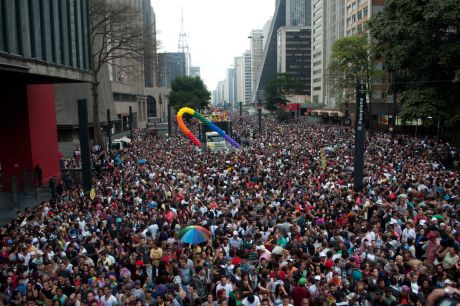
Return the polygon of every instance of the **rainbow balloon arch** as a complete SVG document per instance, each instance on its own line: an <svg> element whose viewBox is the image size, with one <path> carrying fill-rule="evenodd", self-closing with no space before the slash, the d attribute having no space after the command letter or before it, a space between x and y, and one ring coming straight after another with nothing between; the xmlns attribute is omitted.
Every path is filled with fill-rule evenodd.
<svg viewBox="0 0 460 306"><path fill-rule="evenodd" d="M184 122L182 117L185 113L189 114L198 119L204 124L208 127L216 132L235 148L239 148L240 144L238 143L220 128L212 122L207 119L193 109L186 107L182 107L178 112L176 117L177 119L178 125L180 129L193 143L197 147L201 148L201 143L191 131L187 127Z"/></svg>

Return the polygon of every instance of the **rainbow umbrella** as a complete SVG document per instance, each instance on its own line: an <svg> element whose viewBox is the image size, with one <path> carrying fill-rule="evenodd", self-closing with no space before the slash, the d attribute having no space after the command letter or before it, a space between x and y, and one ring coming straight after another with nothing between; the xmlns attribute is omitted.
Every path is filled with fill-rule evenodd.
<svg viewBox="0 0 460 306"><path fill-rule="evenodd" d="M195 225L192 225L182 228L178 234L178 237L182 242L190 244L199 244L206 241L210 239L211 235L211 234L208 230L201 226Z"/></svg>

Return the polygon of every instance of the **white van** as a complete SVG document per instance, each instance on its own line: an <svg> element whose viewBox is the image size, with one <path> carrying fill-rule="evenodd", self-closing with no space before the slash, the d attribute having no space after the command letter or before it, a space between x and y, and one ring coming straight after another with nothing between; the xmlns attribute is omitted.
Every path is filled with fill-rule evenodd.
<svg viewBox="0 0 460 306"><path fill-rule="evenodd" d="M216 152L224 150L228 150L228 147L226 142L224 138L216 132L206 132L206 146L208 150L212 152Z"/></svg>

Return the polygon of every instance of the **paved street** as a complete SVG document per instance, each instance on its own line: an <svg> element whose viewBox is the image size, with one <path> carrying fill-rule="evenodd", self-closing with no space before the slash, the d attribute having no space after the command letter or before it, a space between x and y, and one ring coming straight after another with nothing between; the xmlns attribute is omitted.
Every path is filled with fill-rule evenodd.
<svg viewBox="0 0 460 306"><path fill-rule="evenodd" d="M20 194L18 200L14 201L11 193L4 192L0 192L0 225L4 225L10 221L10 220L14 219L18 211L23 210L27 207L32 207L39 204L43 201L49 200L50 196L50 193L48 189L43 189L40 191L38 191L36 196L36 198L34 194L23 195L25 194Z"/></svg>

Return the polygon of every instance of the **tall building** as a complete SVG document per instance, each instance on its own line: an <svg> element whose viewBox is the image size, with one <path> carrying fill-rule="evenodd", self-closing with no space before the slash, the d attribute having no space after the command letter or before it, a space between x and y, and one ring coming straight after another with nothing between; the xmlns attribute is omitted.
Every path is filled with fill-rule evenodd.
<svg viewBox="0 0 460 306"><path fill-rule="evenodd" d="M279 28L286 25L286 0L276 0L275 12L270 25L270 30L268 31L268 35L262 55L262 61L255 77L253 76L253 88L251 92L251 102L255 102L259 99L263 99L264 97L265 88L271 80L275 79L277 75L277 32ZM253 67L255 64L253 61Z"/></svg>
<svg viewBox="0 0 460 306"><path fill-rule="evenodd" d="M190 69L190 76L193 77L201 77L200 68L201 67L196 66L192 66Z"/></svg>
<svg viewBox="0 0 460 306"><path fill-rule="evenodd" d="M172 81L178 77L186 76L186 53L178 53L167 52L158 54L159 62L159 68L160 86L165 87L171 87Z"/></svg>
<svg viewBox="0 0 460 306"><path fill-rule="evenodd" d="M226 73L226 78L224 82L224 101L226 102L226 106L228 107L232 107L235 105L236 99L236 76L235 69L233 68L227 68Z"/></svg>
<svg viewBox="0 0 460 306"><path fill-rule="evenodd" d="M346 10L345 11L345 35L348 36L369 31L368 30L367 25L368 20L379 12L383 11L384 5L385 0L346 0L345 3Z"/></svg>
<svg viewBox="0 0 460 306"><path fill-rule="evenodd" d="M151 87L158 86L159 82L158 77L158 69L156 38L156 23L155 14L153 9L150 4L150 0L142 0L142 9L144 33L144 75L145 87Z"/></svg>
<svg viewBox="0 0 460 306"><path fill-rule="evenodd" d="M245 88L244 84L245 78L244 71L245 73L244 66L244 56L234 57L234 62L236 81L236 95L235 100L237 103L245 101L244 100L244 92Z"/></svg>
<svg viewBox="0 0 460 306"><path fill-rule="evenodd" d="M300 82L301 85L296 95L311 95L311 27L289 27L285 26L278 29L277 73L282 73L287 75Z"/></svg>
<svg viewBox="0 0 460 306"><path fill-rule="evenodd" d="M383 11L385 2L384 0L345 0L345 35L347 36L359 34L369 35L368 27L367 24L370 18ZM384 69L383 62L376 62L376 68L382 70L382 77L378 79L373 79L371 83L373 95L372 116L372 120L382 124L387 124L391 121L397 119L394 117L396 112L392 94L388 96L389 78L388 73ZM354 108L350 107L351 118L352 116L353 118Z"/></svg>
<svg viewBox="0 0 460 306"><path fill-rule="evenodd" d="M249 36L250 40L251 64L251 73L252 83L251 90L253 95L255 94L255 90L256 86L255 81L259 72L262 60L263 48L263 41L264 37L263 34L263 30L257 29L251 31L251 35Z"/></svg>
<svg viewBox="0 0 460 306"><path fill-rule="evenodd" d="M313 44L312 55L312 86L311 90L312 94L312 102L326 105L328 107L334 108L336 105L337 97L342 93L338 93L334 90L334 86L330 82L328 75L328 65L329 67L332 51L332 47L335 41L344 36L344 4L345 0L313 0L312 18L313 22L312 29Z"/></svg>
<svg viewBox="0 0 460 306"><path fill-rule="evenodd" d="M244 95L242 101L246 104L250 103L251 101L252 80L252 68L251 53L248 49L243 55L244 78Z"/></svg>
<svg viewBox="0 0 460 306"><path fill-rule="evenodd" d="M313 0L286 0L286 26L307 26L307 27L311 26L311 6L312 8L311 1Z"/></svg>
<svg viewBox="0 0 460 306"><path fill-rule="evenodd" d="M49 178L60 173L58 154L58 139L56 128L55 83L89 82L92 80L91 67L91 55L89 33L89 6L87 0L63 1L34 1L18 0L16 1L1 1L0 10L0 77L2 81L2 108L0 112L0 136L2 140L0 147L0 161L1 175L0 190L7 191L21 186L35 190L35 183L33 169L39 164L42 170L43 181L45 185ZM78 105L76 100L66 99L65 104L70 107ZM8 197L2 197L0 201L2 206L10 205Z"/></svg>
<svg viewBox="0 0 460 306"><path fill-rule="evenodd" d="M216 105L223 105L225 100L225 93L224 95L225 89L225 81L219 81L216 88Z"/></svg>
<svg viewBox="0 0 460 306"><path fill-rule="evenodd" d="M271 26L272 18L270 18L264 25L262 30L263 34L263 50L265 47L266 43L269 36L270 26Z"/></svg>

